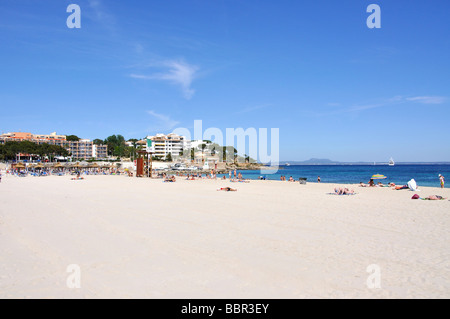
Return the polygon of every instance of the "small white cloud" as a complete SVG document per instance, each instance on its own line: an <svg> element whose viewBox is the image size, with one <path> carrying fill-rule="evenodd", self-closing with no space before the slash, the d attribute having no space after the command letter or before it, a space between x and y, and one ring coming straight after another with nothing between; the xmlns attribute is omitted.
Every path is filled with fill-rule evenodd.
<svg viewBox="0 0 450 319"><path fill-rule="evenodd" d="M88 0L89 6L92 11L93 11L94 15L94 17L93 17L96 21L101 23L104 27L112 28L116 21L114 16L106 11L104 7L104 5L101 0Z"/></svg>
<svg viewBox="0 0 450 319"><path fill-rule="evenodd" d="M391 98L383 100L377 103L373 103L357 105L350 107L336 110L332 112L323 113L315 114L319 116L328 115L332 115L344 113L360 112L372 109L404 104L408 102L408 101L413 102L425 104L440 104L444 103L447 99L446 97L436 96L420 96L408 98L398 95ZM337 103L328 103L328 106L338 106Z"/></svg>
<svg viewBox="0 0 450 319"><path fill-rule="evenodd" d="M148 76L136 74L131 74L129 75L131 78L140 79L145 79L143 80L154 79L150 76Z"/></svg>
<svg viewBox="0 0 450 319"><path fill-rule="evenodd" d="M156 126L152 127L155 130L161 130L163 131L172 129L180 123L180 122L177 121L170 118L169 116L157 113L152 110L147 111L147 113L151 116L156 119Z"/></svg>
<svg viewBox="0 0 450 319"><path fill-rule="evenodd" d="M445 97L435 96L419 96L417 97L407 98L408 101L411 101L424 104L443 104L446 99Z"/></svg>
<svg viewBox="0 0 450 319"><path fill-rule="evenodd" d="M135 46L135 52L138 54L142 54L144 51L144 46L141 44L140 43L136 43Z"/></svg>
<svg viewBox="0 0 450 319"><path fill-rule="evenodd" d="M155 80L167 81L173 84L178 85L181 87L183 94L186 99L191 99L195 92L191 87L191 85L196 76L199 69L197 66L188 64L188 63L181 61L169 60L171 61L166 61L150 66L163 68L167 69L163 72L149 75L136 74L132 74L129 76L136 79Z"/></svg>

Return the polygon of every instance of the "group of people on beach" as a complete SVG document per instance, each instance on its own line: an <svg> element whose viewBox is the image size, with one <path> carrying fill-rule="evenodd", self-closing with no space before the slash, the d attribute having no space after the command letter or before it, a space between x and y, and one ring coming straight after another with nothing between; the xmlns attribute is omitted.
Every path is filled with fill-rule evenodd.
<svg viewBox="0 0 450 319"><path fill-rule="evenodd" d="M375 183L373 179L369 179L371 180L366 184L362 182L361 181L359 187L394 187L396 186L395 183L388 183L388 185L385 185L382 183L381 182Z"/></svg>
<svg viewBox="0 0 450 319"><path fill-rule="evenodd" d="M286 180L286 176L283 176L283 174L280 178L281 181L296 182L296 181L291 175L288 180Z"/></svg>

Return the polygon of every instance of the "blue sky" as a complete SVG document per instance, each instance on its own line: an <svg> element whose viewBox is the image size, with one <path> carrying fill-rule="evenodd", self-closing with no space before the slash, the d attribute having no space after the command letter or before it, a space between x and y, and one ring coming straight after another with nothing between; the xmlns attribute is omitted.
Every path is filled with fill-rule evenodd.
<svg viewBox="0 0 450 319"><path fill-rule="evenodd" d="M0 132L21 131L44 134L55 131L61 134L75 134L84 138L104 138L113 134L121 134L128 138L139 138L159 132L168 133L179 126L192 129L194 120L203 120L203 128L280 128L280 160L305 160L312 157L346 161L386 161L392 156L397 161L450 161L450 124L450 51L449 22L450 2L445 0L419 1L400 0L284 1L238 0L128 1L108 0L1 0L0 5ZM81 29L68 29L66 7L72 2L81 6ZM366 7L373 2L381 6L381 29L368 29Z"/></svg>

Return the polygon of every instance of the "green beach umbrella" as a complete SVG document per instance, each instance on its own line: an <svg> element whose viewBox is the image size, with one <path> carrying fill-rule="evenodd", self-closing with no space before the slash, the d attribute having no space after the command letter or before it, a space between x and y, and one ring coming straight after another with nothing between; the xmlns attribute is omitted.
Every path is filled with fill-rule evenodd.
<svg viewBox="0 0 450 319"><path fill-rule="evenodd" d="M379 174L376 174L372 176L371 179L386 179L387 177L383 175Z"/></svg>

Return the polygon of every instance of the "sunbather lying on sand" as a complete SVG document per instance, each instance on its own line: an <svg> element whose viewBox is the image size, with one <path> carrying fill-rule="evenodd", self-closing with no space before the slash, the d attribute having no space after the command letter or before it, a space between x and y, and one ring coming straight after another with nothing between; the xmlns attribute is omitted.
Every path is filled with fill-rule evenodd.
<svg viewBox="0 0 450 319"><path fill-rule="evenodd" d="M246 183L250 183L250 181L248 180L237 179L233 179L229 181L232 182L237 182Z"/></svg>
<svg viewBox="0 0 450 319"><path fill-rule="evenodd" d="M234 189L229 187L226 187L222 188L218 188L217 191L228 191L226 192L233 191L237 191L237 189Z"/></svg>
<svg viewBox="0 0 450 319"><path fill-rule="evenodd" d="M354 190L350 190L347 188L335 188L335 193L338 195L353 195L355 194Z"/></svg>
<svg viewBox="0 0 450 319"><path fill-rule="evenodd" d="M76 177L71 179L72 180L83 180L84 178L80 176L82 175L78 172Z"/></svg>
<svg viewBox="0 0 450 319"><path fill-rule="evenodd" d="M176 182L176 178L174 175L170 177L168 177L163 181L166 182Z"/></svg>
<svg viewBox="0 0 450 319"><path fill-rule="evenodd" d="M446 198L441 197L443 196L437 195L431 195L425 198L421 198L424 200L445 200Z"/></svg>

